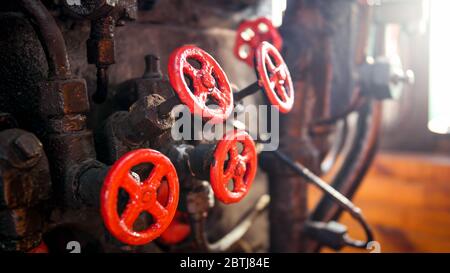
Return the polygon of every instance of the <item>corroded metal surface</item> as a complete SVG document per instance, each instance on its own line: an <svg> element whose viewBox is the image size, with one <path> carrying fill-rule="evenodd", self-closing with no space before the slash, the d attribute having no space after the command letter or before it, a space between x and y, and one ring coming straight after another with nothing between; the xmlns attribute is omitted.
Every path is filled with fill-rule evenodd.
<svg viewBox="0 0 450 273"><path fill-rule="evenodd" d="M173 144L169 132L175 121L160 105L168 105L168 110L172 110L174 94L192 109L199 96L205 97L211 90L220 89L217 102L222 106L222 113L209 111L208 119L217 118L221 121L228 117L233 107L233 98L230 83L242 87L256 81L255 72L232 56L235 30L241 19L268 14L270 1L140 1L130 0L117 0L117 6L103 0L83 2L94 4L88 7L52 4L46 8L40 1L22 0L2 7L0 14L0 75L0 124L1 152L9 156L16 152L20 160L14 157L10 165L1 163L2 186L15 179L21 182L9 188L1 187L0 214L0 229L2 248L30 251L41 243L43 233L49 250L62 249L58 244L69 238L78 238L84 246L99 251L266 251L268 242L265 230L269 222L271 250L277 252L307 251L307 239L302 229L308 217L306 206L307 189L305 181L272 157L261 157L260 162L269 175L270 206L264 177L256 171L256 150L251 160L254 166L247 166L242 154L227 158L229 147L193 141ZM332 99L333 77L340 71L351 72L350 66L340 70L334 69L336 44L333 36L337 23L348 19L348 0L329 6L326 1L289 1L281 32L284 37L283 57L275 55L278 66L265 73L266 78L275 75L278 90L287 79L286 64L290 69L293 83L288 82L288 93L272 89L270 81L264 87L289 101L281 121L281 150L313 171L318 171L320 158L329 148L325 139L333 129L322 131L323 135L310 135L310 126L314 119L325 119L337 111ZM111 212L126 199L118 193L123 177L107 175L121 167L119 158L130 151L143 148L160 149L174 164L172 172L180 178L180 202L178 208L170 210L170 217L142 248L130 246L138 243L112 227ZM236 165L233 175L245 181L244 199L218 198L226 203L242 201L229 207L214 201L213 193L217 193L217 183L223 184L221 173L210 166ZM168 227L176 209L180 215L189 216L191 229L183 235L182 244L170 246L147 244ZM193 76L197 90L191 90L184 81L188 57L195 57L202 65ZM103 198L103 215L110 233L106 230L98 209L102 203L101 187L110 187L115 180L115 198L107 203ZM184 56L183 64L169 54L181 45L194 43L206 51L193 50L194 46L189 46L191 56ZM137 226L145 226L150 220L137 215ZM245 99L245 103L258 103L261 99L254 96ZM259 217L268 206L270 211L269 220ZM154 191L151 195L152 205L161 196ZM18 168L26 170L21 177L12 175ZM41 203L47 204L49 198L49 205L45 213L41 212ZM265 64L274 58L261 56ZM28 130L13 133L14 127ZM127 173L133 166L127 166L121 173ZM137 173L145 173L147 169L139 167ZM133 231L134 223L127 223L128 229ZM135 20L122 28L125 20ZM204 100L202 108L209 108ZM211 179L211 172L218 174ZM12 136L19 136L10 142ZM211 184L201 180L211 180Z"/></svg>

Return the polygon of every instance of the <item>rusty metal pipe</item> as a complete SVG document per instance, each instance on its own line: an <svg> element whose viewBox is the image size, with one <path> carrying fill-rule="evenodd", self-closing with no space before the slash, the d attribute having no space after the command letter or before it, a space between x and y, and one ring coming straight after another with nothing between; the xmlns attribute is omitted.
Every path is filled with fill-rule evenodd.
<svg viewBox="0 0 450 273"><path fill-rule="evenodd" d="M95 158L95 152L93 148L93 142L92 133L86 129L86 121L85 114L89 109L89 104L87 100L86 84L84 80L72 78L70 65L64 38L55 20L41 1L29 0L19 0L18 3L25 14L31 17L34 26L46 55L48 64L48 80L39 83L40 114L46 119L49 133L42 136L51 167L54 191L56 192L55 197L58 201L69 205L73 205L73 185L65 180L77 164Z"/></svg>
<svg viewBox="0 0 450 273"><path fill-rule="evenodd" d="M33 22L46 55L49 68L49 78L66 79L70 78L71 74L69 61L63 36L53 17L42 3L41 1L31 0L19 0L18 2L24 12L33 18Z"/></svg>
<svg viewBox="0 0 450 273"><path fill-rule="evenodd" d="M88 63L97 65L97 89L93 96L93 101L98 104L102 103L107 99L109 79L108 72L108 67L115 63L115 41L114 36L116 20L113 16L109 15L95 20L91 21L91 29L90 36L87 42L87 51Z"/></svg>
<svg viewBox="0 0 450 273"><path fill-rule="evenodd" d="M89 206L96 208L100 208L100 194L103 183L108 172L110 168L104 164L99 162L95 160L90 160L80 166L78 170L74 179L75 183L75 192L76 198L82 205Z"/></svg>

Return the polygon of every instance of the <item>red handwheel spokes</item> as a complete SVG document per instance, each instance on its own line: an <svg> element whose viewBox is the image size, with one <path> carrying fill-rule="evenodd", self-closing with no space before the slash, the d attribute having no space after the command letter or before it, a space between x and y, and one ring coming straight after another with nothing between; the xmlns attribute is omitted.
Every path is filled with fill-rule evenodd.
<svg viewBox="0 0 450 273"><path fill-rule="evenodd" d="M168 66L169 79L180 100L188 107L190 111L196 115L200 116L205 120L211 120L212 122L219 123L227 119L231 113L233 108L233 98L231 86L225 73L218 63L205 51L193 45L186 45L175 50L170 56ZM193 62L197 62L200 67L194 67Z"/></svg>
<svg viewBox="0 0 450 273"><path fill-rule="evenodd" d="M255 145L250 135L243 131L233 131L226 134L222 140L218 143L214 153L214 159L210 171L210 175L211 185L216 197L221 201L226 204L238 202L248 193L256 174L257 166L257 157ZM233 181L233 188L229 190L228 185L230 181Z"/></svg>
<svg viewBox="0 0 450 273"><path fill-rule="evenodd" d="M270 42L272 44L280 51L282 47L282 39L277 29L273 26L272 22L267 18L263 17L255 20L249 21L244 21L238 26L234 50L234 53L237 58L245 62L250 66L254 65L253 60L254 56L254 52L260 44L264 41Z"/></svg>
<svg viewBox="0 0 450 273"><path fill-rule="evenodd" d="M132 245L139 245L146 244L158 237L169 225L175 214L178 203L179 195L179 188L178 179L175 168L166 156L156 151L149 149L139 149L129 152L116 161L109 171L105 179L101 193L101 212L106 227L112 235L124 243ZM150 173L147 179L141 182L136 179L131 172L132 168L142 164L152 164L153 168ZM150 214L155 222L142 231L135 231L133 227L134 223L142 212L146 212ZM165 204L160 203L157 199L157 192L163 180L168 185L169 191L167 200ZM124 190L130 195L128 203L120 216L118 211L119 193L120 188Z"/></svg>
<svg viewBox="0 0 450 273"><path fill-rule="evenodd" d="M280 112L285 113L289 112L292 109L294 101L294 93L293 84L289 70L278 50L274 46L266 42L262 42L255 52L256 71L258 76L258 84L263 88L271 104L278 107Z"/></svg>

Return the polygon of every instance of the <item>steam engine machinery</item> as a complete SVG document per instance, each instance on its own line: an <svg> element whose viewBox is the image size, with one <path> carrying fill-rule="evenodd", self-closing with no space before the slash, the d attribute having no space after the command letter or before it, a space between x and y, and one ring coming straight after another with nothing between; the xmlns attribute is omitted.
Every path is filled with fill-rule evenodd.
<svg viewBox="0 0 450 273"><path fill-rule="evenodd" d="M345 246L365 249L374 238L361 210L351 201L375 154L381 118L381 101L399 97L405 85L413 83L414 74L385 54L383 37L387 23L374 16L377 8L366 1L346 0L333 1L319 0L278 1L264 0L217 1L133 0L4 0L0 7L0 252L314 252L326 247L339 250ZM365 238L352 238L338 218L345 211L361 225ZM307 206L308 184L325 193L315 207ZM269 111L239 120L251 106ZM202 137L207 126L213 127L216 138ZM189 122L179 126L181 118ZM260 126L269 129L261 134ZM250 124L258 124L256 132Z"/></svg>

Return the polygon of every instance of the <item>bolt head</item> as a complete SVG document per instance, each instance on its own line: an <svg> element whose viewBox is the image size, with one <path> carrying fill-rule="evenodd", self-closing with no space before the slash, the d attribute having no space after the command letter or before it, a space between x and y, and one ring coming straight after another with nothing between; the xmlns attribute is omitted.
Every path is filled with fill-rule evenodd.
<svg viewBox="0 0 450 273"><path fill-rule="evenodd" d="M42 149L42 145L35 136L34 136L30 134L21 134L14 142L15 147L25 159L30 160L28 159L33 159L39 157L41 154Z"/></svg>

